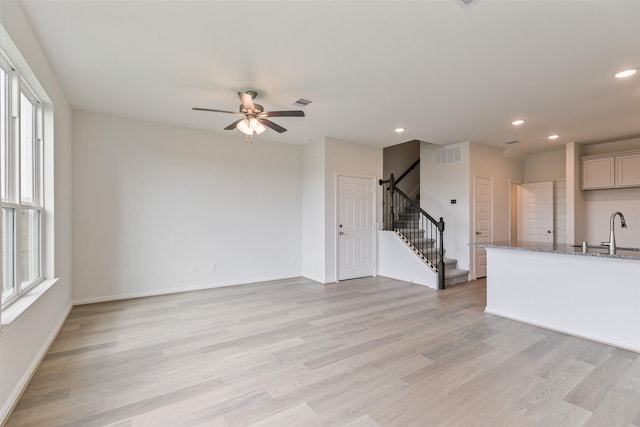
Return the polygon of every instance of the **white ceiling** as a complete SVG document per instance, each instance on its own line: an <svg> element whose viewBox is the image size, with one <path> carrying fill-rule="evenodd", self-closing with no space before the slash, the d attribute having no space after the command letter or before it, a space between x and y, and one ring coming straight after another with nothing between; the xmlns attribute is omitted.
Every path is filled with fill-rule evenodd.
<svg viewBox="0 0 640 427"><path fill-rule="evenodd" d="M640 74L626 80L613 79L615 71L640 66L640 1L482 0L464 9L457 0L408 1L94 1L22 0L24 6L74 108L221 132L236 116L192 111L193 106L236 111L240 102L235 91L257 90L257 101L268 110L296 109L290 104L301 96L315 101L304 109L308 117L272 119L289 130L281 135L269 130L258 138L299 144L320 136L385 147L413 139L445 144L471 140L506 148L505 141L519 140L523 143L510 147L527 152L550 150L567 142L595 142L640 136ZM517 117L527 121L518 129L510 124ZM399 125L408 130L400 136L392 131ZM560 139L552 143L545 137L558 132Z"/></svg>

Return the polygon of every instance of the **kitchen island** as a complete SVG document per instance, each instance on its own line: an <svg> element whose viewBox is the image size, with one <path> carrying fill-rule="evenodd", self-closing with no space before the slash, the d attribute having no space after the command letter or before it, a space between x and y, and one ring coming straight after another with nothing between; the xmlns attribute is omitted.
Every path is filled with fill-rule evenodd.
<svg viewBox="0 0 640 427"><path fill-rule="evenodd" d="M640 251L629 248L620 248L611 256L607 247L589 247L585 252L580 245L560 245L526 242L494 242L486 244L474 244L487 249L487 302L485 312L492 314L640 352Z"/></svg>

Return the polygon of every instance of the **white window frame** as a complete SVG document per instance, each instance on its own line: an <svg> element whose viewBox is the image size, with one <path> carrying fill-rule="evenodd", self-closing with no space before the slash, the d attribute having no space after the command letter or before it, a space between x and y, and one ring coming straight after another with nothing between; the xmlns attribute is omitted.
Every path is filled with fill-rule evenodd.
<svg viewBox="0 0 640 427"><path fill-rule="evenodd" d="M13 123L12 115L10 113L12 110L12 105L13 68L0 52L0 68L7 74L6 83L7 107L5 120L6 126L2 131L4 132L5 141L7 141L9 151L13 145L10 142L9 138L12 133L9 130ZM6 187L6 192L10 200L11 198L11 186L10 177L12 174L8 167L5 170L6 176L0 177L0 184ZM0 153L0 160L4 161L3 153Z"/></svg>
<svg viewBox="0 0 640 427"><path fill-rule="evenodd" d="M12 64L4 52L0 51L0 67L7 72L8 80L8 116L6 134L8 145L8 159L2 158L0 160L6 164L6 176L0 177L7 180L6 186L7 194L0 202L3 208L10 208L14 210L13 227L13 291L9 296L2 295L2 308L7 307L43 280L44 255L43 238L45 232L44 227L44 161L43 157L44 149L44 110L42 104L19 71ZM22 94L34 107L33 127L32 131L33 139L33 201L23 202L21 192L21 128L20 124L21 102ZM37 259L37 275L32 280L23 283L22 270L22 213L28 210L34 210L38 212Z"/></svg>

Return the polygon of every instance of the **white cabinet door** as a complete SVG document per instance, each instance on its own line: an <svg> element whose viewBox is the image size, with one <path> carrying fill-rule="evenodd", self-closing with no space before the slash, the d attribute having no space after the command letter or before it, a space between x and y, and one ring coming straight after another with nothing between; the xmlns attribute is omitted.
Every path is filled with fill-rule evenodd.
<svg viewBox="0 0 640 427"><path fill-rule="evenodd" d="M594 189L615 188L614 157L602 157L604 158L588 159L582 159L582 190Z"/></svg>
<svg viewBox="0 0 640 427"><path fill-rule="evenodd" d="M634 153L620 156L616 156L615 160L616 178L616 187L635 187L640 186L640 153Z"/></svg>

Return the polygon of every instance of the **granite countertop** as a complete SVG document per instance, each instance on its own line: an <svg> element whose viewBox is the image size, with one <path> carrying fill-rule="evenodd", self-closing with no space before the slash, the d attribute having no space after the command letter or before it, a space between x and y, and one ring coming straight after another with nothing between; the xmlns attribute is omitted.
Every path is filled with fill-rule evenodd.
<svg viewBox="0 0 640 427"><path fill-rule="evenodd" d="M624 259L635 260L640 260L640 248L618 247L615 255L610 255L608 246L588 245L587 252L583 252L581 244L577 245L563 244L554 244L520 241L513 243L506 241L497 241L499 242L479 243L471 243L470 246L490 248L509 249L524 251L573 255L599 257Z"/></svg>

